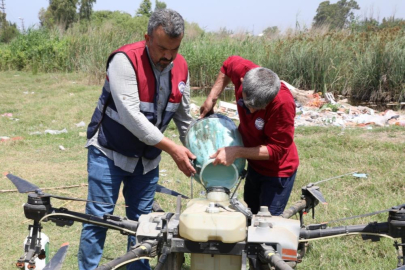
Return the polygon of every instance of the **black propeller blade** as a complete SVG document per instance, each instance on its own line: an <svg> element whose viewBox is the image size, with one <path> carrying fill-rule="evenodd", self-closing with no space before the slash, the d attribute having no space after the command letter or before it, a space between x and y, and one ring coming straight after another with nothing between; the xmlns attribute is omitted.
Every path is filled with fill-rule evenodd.
<svg viewBox="0 0 405 270"><path fill-rule="evenodd" d="M50 197L62 200L78 201L87 202L102 204L110 205L114 205L114 204L103 202L87 200L78 198L68 197L61 196L57 195L47 194L45 194L38 197Z"/></svg>
<svg viewBox="0 0 405 270"><path fill-rule="evenodd" d="M60 270L62 267L63 262L66 256L67 251L69 246L68 243L63 245L62 246L48 263L43 269L44 270Z"/></svg>
<svg viewBox="0 0 405 270"><path fill-rule="evenodd" d="M307 186L308 193L309 191L317 200L323 204L328 204L323 196L323 195L320 191L320 190L319 186L311 185L311 184Z"/></svg>
<svg viewBox="0 0 405 270"><path fill-rule="evenodd" d="M10 180L11 180L14 185L16 186L17 190L21 193L33 192L40 189L39 187L31 183L12 174L7 174L6 177Z"/></svg>
<svg viewBox="0 0 405 270"><path fill-rule="evenodd" d="M190 198L186 196L177 192L164 187L158 184L157 183L156 191L162 193L170 195L177 197L179 195L183 198L188 199Z"/></svg>
<svg viewBox="0 0 405 270"><path fill-rule="evenodd" d="M55 195L44 193L42 191L39 187L27 181L12 174L6 174L7 178L10 179L17 188L17 189L20 193L35 192L37 193L39 197L50 197L62 200L81 201L86 202L97 203L101 204L114 205L114 204L102 202L95 201L91 201L83 199L77 198L67 197Z"/></svg>
<svg viewBox="0 0 405 270"><path fill-rule="evenodd" d="M108 203L92 201L77 198L67 197L55 195L42 193L42 190L37 186L27 181L12 174L6 174L7 178L11 180L13 184L17 187L17 190L21 193L33 192L37 192L40 197L52 197L57 199L66 200L79 201L96 203L112 205L113 204ZM170 195L175 196L177 197L178 195L183 196L181 197L187 199L190 198L186 196L177 192L164 187L158 184L157 185L156 191L162 193Z"/></svg>

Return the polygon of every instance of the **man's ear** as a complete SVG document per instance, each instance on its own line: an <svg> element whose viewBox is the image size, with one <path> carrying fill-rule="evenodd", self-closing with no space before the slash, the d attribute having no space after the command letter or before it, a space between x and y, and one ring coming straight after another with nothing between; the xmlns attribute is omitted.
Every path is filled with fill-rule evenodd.
<svg viewBox="0 0 405 270"><path fill-rule="evenodd" d="M243 82L244 78L242 77L241 76L240 81Z"/></svg>
<svg viewBox="0 0 405 270"><path fill-rule="evenodd" d="M147 33L144 35L146 43L149 43L150 41L150 37Z"/></svg>

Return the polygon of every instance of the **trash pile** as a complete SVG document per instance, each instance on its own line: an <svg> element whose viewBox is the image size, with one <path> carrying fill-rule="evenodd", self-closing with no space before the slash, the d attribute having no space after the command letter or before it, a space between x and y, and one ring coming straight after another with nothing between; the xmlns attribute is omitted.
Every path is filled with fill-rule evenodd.
<svg viewBox="0 0 405 270"><path fill-rule="evenodd" d="M314 91L308 91L300 90L284 82L290 90L294 97L296 104L296 111L295 126L327 126L350 127L365 127L370 129L374 126L378 126L382 127L392 125L405 126L405 116L391 110L386 110L383 112L379 112L371 108L364 106L353 106L349 104L347 99L343 99L336 101L332 93L326 93L323 95L320 93L314 93Z"/></svg>
<svg viewBox="0 0 405 270"><path fill-rule="evenodd" d="M364 127L370 129L374 126L379 126L381 127L395 125L405 127L405 114L400 114L392 110L388 110L380 112L365 106L353 106L349 104L347 99L343 99L336 101L332 93L327 93L323 95L320 93L316 93L312 90L307 91L298 89L283 81L290 90L295 100L296 106L296 111L295 126L327 126L350 127ZM233 119L239 120L235 104L220 101L214 109L216 113L224 114ZM199 116L199 107L193 103L190 108L193 116Z"/></svg>
<svg viewBox="0 0 405 270"><path fill-rule="evenodd" d="M363 106L352 106L345 100L338 101L332 104L324 101L324 98L320 97L314 97L309 101L311 102L304 105L297 103L297 110L295 122L295 126L328 126L351 127L367 127L378 126L382 127L392 125L405 126L405 116L391 110L387 110L383 112L379 112L373 109ZM316 100L320 102L318 106L313 106L313 100Z"/></svg>

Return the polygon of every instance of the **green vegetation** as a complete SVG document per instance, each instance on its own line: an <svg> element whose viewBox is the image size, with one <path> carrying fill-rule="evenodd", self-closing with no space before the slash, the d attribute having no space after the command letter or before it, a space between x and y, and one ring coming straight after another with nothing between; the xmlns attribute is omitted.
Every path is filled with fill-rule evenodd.
<svg viewBox="0 0 405 270"><path fill-rule="evenodd" d="M332 29L341 29L350 24L354 19L354 14L352 10L359 10L360 8L355 0L341 0L334 4L331 4L330 1L324 1L320 3L316 12L317 12L314 18L313 27L321 27L326 26Z"/></svg>
<svg viewBox="0 0 405 270"><path fill-rule="evenodd" d="M17 28L16 23L9 22L6 18L7 16L4 10L5 10L4 3L1 3L0 9L0 44L2 43L6 43L13 39L14 38L19 35L18 29Z"/></svg>
<svg viewBox="0 0 405 270"><path fill-rule="evenodd" d="M140 6L136 12L136 16L143 16L150 17L152 13L152 4L150 0L143 0L143 1L140 5Z"/></svg>
<svg viewBox="0 0 405 270"><path fill-rule="evenodd" d="M313 89L319 92L333 92L337 94L350 95L358 99L376 101L405 101L405 42L404 27L384 28L367 31L352 31L348 30L328 31L324 33L320 30L298 31L275 37L254 37L244 33L231 35L220 33L206 33L195 24L186 23L186 35L180 50L188 61L192 86L211 87L222 63L228 56L236 54L249 59L258 64L273 69L284 80L301 89ZM50 29L29 29L24 35L20 35L8 44L0 47L0 70L22 70L35 72L82 72L97 80L104 79L106 59L111 52L124 44L143 40L147 24L147 16L133 17L126 13L104 11L92 13L94 20L89 25L75 24L66 31L57 27Z"/></svg>
<svg viewBox="0 0 405 270"><path fill-rule="evenodd" d="M79 187L44 191L55 194L86 199L87 183L85 138L83 134L87 127L76 127L77 123L83 121L88 124L101 89L101 84L91 84L85 74L55 72L46 74L39 72L35 75L30 72L7 71L0 73L0 98L2 102L0 114L12 113L12 117L0 116L0 135L16 139L0 142L0 153L2 180L0 184L0 190L16 190L3 174L9 172L28 180L43 188L79 185ZM320 187L329 205L316 207L316 216L313 221L310 214L304 217L307 225L376 211L403 204L405 185L405 161L403 157L405 149L405 135L403 127L375 128L368 130L360 128L343 130L339 128L296 128L295 139L300 157L300 165L289 205L300 199L302 185L355 171L367 174L368 178L356 178L349 176L322 183ZM297 266L297 270L330 269L394 269L396 265L396 252L391 240L384 238L379 242L363 241L359 235L312 242L303 262ZM15 269L15 262L23 252L23 241L28 232L29 221L25 219L22 206L26 201L26 195L13 192L0 193L3 219L0 242L7 243L1 251L0 263L5 270ZM43 230L50 238L52 257L62 243L69 242L70 246L63 270L77 270L77 253L81 224L77 223L70 227L61 228L47 221L43 226ZM168 155L163 153L160 184L185 194L190 194L190 180L181 173ZM126 237L110 230L101 264L123 254L126 247ZM366 224L373 221L385 222L388 215L384 213L379 215L330 224L330 226L340 226L354 224ZM84 203L52 199L53 207L64 207L74 211L84 211ZM159 194L155 197L166 211L174 211L176 198ZM204 98L201 92L192 91L192 101L200 105ZM179 143L177 133L172 124L165 135ZM125 216L125 206L120 196L115 214ZM65 128L69 132L58 135L43 134L46 129L61 130ZM194 197L199 197L202 188L194 183ZM238 196L242 197L243 189L239 189ZM65 151L59 150L60 145L64 146ZM184 268L189 269L189 261Z"/></svg>
<svg viewBox="0 0 405 270"><path fill-rule="evenodd" d="M260 65L272 69L284 80L301 89L310 89L319 92L332 92L353 97L364 101L399 102L405 101L405 23L404 19L384 18L381 23L372 18L359 19L353 17L353 10L360 8L355 0L340 0L333 4L328 1L320 3L311 29L301 29L299 25L294 29L289 29L281 34L277 26L267 27L261 37L253 36L248 33L234 33L224 28L217 32L205 32L195 23L186 22L186 32L180 51L188 61L192 86L211 87L222 63L229 55L238 55L247 58ZM56 0L50 2L49 8L40 11L39 15L42 25L41 29L30 29L22 34L8 34L7 43L0 47L0 71L11 70L29 71L34 74L38 72L78 72L87 74L92 80L99 81L104 80L106 60L111 52L125 44L143 40L147 29L148 18L152 11L152 0L143 0L134 15L117 11L92 11L92 6L95 0ZM165 2L155 0L154 9L167 7ZM1 31L0 35L9 32Z"/></svg>

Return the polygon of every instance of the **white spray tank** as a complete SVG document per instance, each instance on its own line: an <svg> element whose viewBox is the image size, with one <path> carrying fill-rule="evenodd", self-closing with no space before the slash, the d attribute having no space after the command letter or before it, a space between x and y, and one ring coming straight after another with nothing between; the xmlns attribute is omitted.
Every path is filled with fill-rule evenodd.
<svg viewBox="0 0 405 270"><path fill-rule="evenodd" d="M44 259L36 258L35 261L35 266L36 264L35 270L42 270L46 265L49 261L49 237L45 234L41 232L40 234L41 242L41 250L43 250L45 254L45 258ZM24 246L25 246L30 236L27 236L24 241ZM28 263L25 263L25 270L30 270L28 267ZM32 229L31 227L30 235L32 235Z"/></svg>

